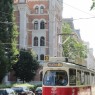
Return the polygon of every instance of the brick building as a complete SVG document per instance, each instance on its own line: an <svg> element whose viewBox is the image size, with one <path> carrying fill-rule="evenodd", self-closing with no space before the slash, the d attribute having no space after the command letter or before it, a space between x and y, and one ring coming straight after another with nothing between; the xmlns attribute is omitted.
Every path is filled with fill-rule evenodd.
<svg viewBox="0 0 95 95"><path fill-rule="evenodd" d="M14 11L15 9L14 15L16 19L15 18L15 22L17 26L19 34L18 40L19 44L19 48L33 49L34 51L37 55L41 65L43 66L38 70L34 81L39 82L43 81L42 80L41 76L42 76L43 67L44 61L44 56L47 55L54 57L55 56L60 57L62 55L61 52L61 47L58 42L60 41L59 40L63 39L58 37L60 36L56 35L62 33L62 18L63 4L63 0L14 0ZM11 81L13 80L9 80L7 81ZM8 77L11 75L9 74L10 75L6 77Z"/></svg>

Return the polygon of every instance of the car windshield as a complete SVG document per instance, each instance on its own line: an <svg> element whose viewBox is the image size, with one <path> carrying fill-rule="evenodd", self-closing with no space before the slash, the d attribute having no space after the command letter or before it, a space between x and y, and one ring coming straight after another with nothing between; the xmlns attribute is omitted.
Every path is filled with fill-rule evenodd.
<svg viewBox="0 0 95 95"><path fill-rule="evenodd" d="M57 70L56 71L54 70L49 70L45 73L43 81L43 84L49 86L50 85L55 86L53 85L63 86L61 85L66 86L68 82L68 78L67 73L65 70L59 70L61 71ZM63 75L64 77L64 82L62 79Z"/></svg>
<svg viewBox="0 0 95 95"><path fill-rule="evenodd" d="M36 90L37 91L41 90L43 89L38 87Z"/></svg>
<svg viewBox="0 0 95 95"><path fill-rule="evenodd" d="M23 88L21 87L13 87L12 89L16 92L22 92L23 90Z"/></svg>
<svg viewBox="0 0 95 95"><path fill-rule="evenodd" d="M0 95L6 95L7 94L6 90L0 90Z"/></svg>

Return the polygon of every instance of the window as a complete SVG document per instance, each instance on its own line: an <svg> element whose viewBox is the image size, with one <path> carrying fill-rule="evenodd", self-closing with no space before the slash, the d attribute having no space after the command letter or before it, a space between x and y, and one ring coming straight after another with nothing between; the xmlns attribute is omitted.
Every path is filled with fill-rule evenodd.
<svg viewBox="0 0 95 95"><path fill-rule="evenodd" d="M68 83L68 79L67 72L63 70L59 71L59 70L54 71L56 70L50 70L52 71L47 71L44 76L43 83L44 85L51 86L49 85L56 86L54 85L61 86L66 86ZM63 79L63 77L64 77L64 78Z"/></svg>
<svg viewBox="0 0 95 95"><path fill-rule="evenodd" d="M41 21L40 24L40 29L44 29L44 21Z"/></svg>
<svg viewBox="0 0 95 95"><path fill-rule="evenodd" d="M95 83L95 73L94 75L94 85Z"/></svg>
<svg viewBox="0 0 95 95"><path fill-rule="evenodd" d="M34 37L34 46L38 46L38 37Z"/></svg>
<svg viewBox="0 0 95 95"><path fill-rule="evenodd" d="M76 85L76 69L69 69L69 82L70 86Z"/></svg>
<svg viewBox="0 0 95 95"><path fill-rule="evenodd" d="M45 46L45 39L46 38L42 37L40 39L40 46Z"/></svg>
<svg viewBox="0 0 95 95"><path fill-rule="evenodd" d="M19 3L24 3L26 1L24 0L19 0Z"/></svg>
<svg viewBox="0 0 95 95"><path fill-rule="evenodd" d="M40 13L43 14L44 12L44 7L42 5L40 8Z"/></svg>
<svg viewBox="0 0 95 95"><path fill-rule="evenodd" d="M91 84L94 84L94 75L95 74L91 73Z"/></svg>
<svg viewBox="0 0 95 95"><path fill-rule="evenodd" d="M40 74L40 81L42 81L43 73L42 71Z"/></svg>
<svg viewBox="0 0 95 95"><path fill-rule="evenodd" d="M77 80L77 85L81 85L81 71L79 70L77 70L77 77L76 82Z"/></svg>
<svg viewBox="0 0 95 95"><path fill-rule="evenodd" d="M90 76L89 72L84 72L84 85L90 84Z"/></svg>
<svg viewBox="0 0 95 95"><path fill-rule="evenodd" d="M85 84L84 83L84 72L82 70L81 75L81 85Z"/></svg>
<svg viewBox="0 0 95 95"><path fill-rule="evenodd" d="M38 22L36 20L34 23L34 29L37 30L38 28Z"/></svg>
<svg viewBox="0 0 95 95"><path fill-rule="evenodd" d="M38 14L38 9L39 9L37 5L35 8L35 14Z"/></svg>
<svg viewBox="0 0 95 95"><path fill-rule="evenodd" d="M41 54L40 56L40 60L44 60L44 54Z"/></svg>

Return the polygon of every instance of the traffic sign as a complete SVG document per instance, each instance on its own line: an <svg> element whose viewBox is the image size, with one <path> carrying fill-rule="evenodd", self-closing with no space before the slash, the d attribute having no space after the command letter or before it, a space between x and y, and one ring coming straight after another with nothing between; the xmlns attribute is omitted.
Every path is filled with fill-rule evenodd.
<svg viewBox="0 0 95 95"><path fill-rule="evenodd" d="M47 60L49 60L49 56L47 54L45 57L45 60L49 61Z"/></svg>

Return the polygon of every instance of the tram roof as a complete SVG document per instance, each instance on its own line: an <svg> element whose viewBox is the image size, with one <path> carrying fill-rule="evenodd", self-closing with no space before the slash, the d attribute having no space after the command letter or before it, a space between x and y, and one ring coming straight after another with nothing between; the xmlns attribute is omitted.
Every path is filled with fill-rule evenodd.
<svg viewBox="0 0 95 95"><path fill-rule="evenodd" d="M57 68L63 67L74 68L78 69L77 68L85 70L93 71L95 70L87 68L87 63L84 59L76 58L75 61L71 61L73 60L66 58L68 57L51 57L49 61L44 64L44 67L59 67Z"/></svg>
<svg viewBox="0 0 95 95"><path fill-rule="evenodd" d="M52 62L48 62L44 64L44 67L51 68L58 67L56 68L65 67L70 68L81 69L90 71L94 71L95 73L95 71L86 67L78 65L73 63L65 62L61 62L62 66L48 66L49 63L53 63L54 65L54 62ZM55 62L56 63L61 63L59 62Z"/></svg>

